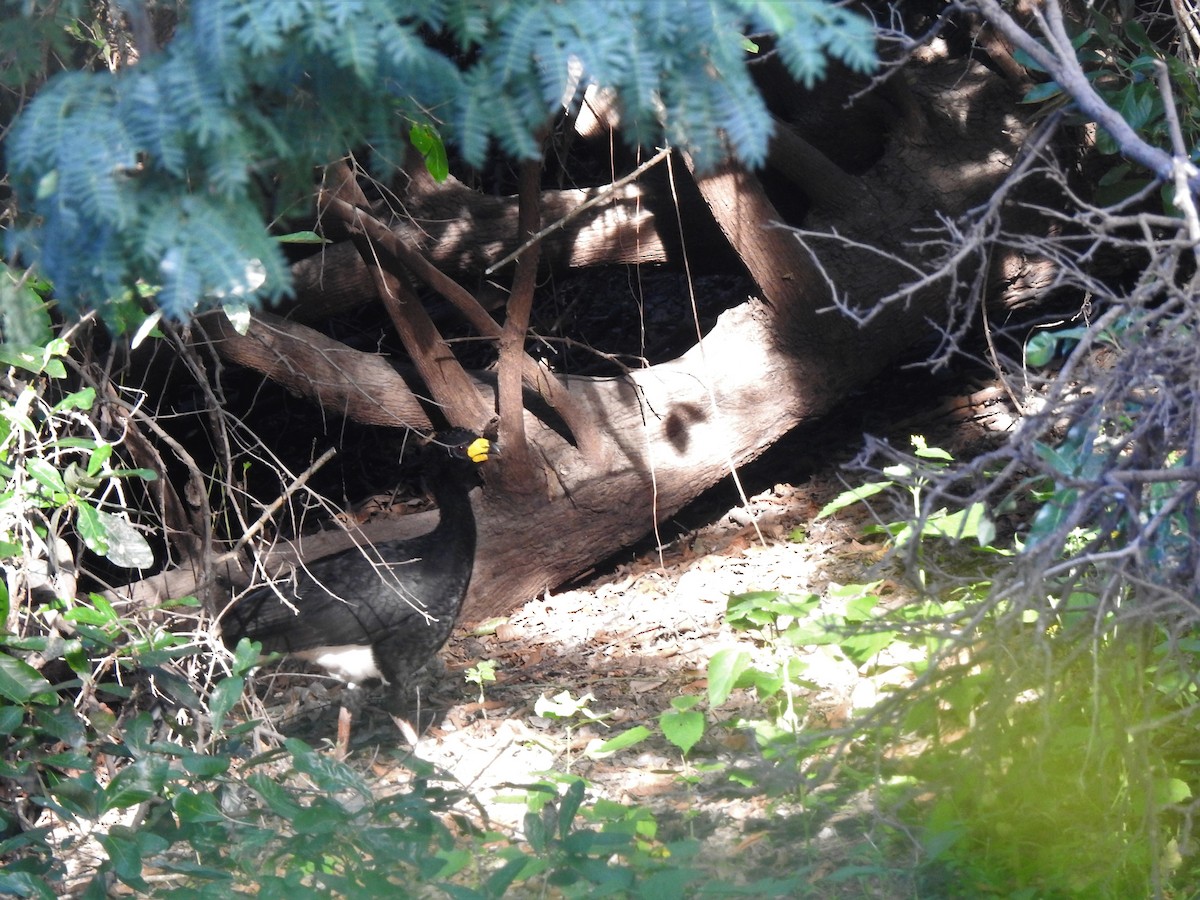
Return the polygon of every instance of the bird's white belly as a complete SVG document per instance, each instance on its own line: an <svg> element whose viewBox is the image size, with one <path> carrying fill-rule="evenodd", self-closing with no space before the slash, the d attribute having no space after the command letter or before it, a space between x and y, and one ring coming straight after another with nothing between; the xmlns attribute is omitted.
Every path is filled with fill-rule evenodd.
<svg viewBox="0 0 1200 900"><path fill-rule="evenodd" d="M321 647L297 652L292 655L323 667L334 677L353 685L360 684L369 679L374 678L385 680L375 661L372 647L368 645L356 645L352 644Z"/></svg>

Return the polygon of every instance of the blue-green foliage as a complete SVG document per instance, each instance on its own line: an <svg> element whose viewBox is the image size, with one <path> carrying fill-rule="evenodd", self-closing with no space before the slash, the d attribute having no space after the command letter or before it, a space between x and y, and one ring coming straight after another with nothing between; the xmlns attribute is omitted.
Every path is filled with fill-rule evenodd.
<svg viewBox="0 0 1200 900"><path fill-rule="evenodd" d="M8 252L40 265L67 310L100 307L139 281L162 288L157 301L168 315L181 318L224 297L275 300L289 289L284 259L266 226L268 216L311 194L312 167L367 146L381 169L400 161L412 122L432 124L472 164L481 163L493 144L519 159L539 155L538 132L591 81L615 89L622 100L622 126L629 140L647 144L665 139L691 150L700 166L715 164L729 149L752 167L763 163L771 130L770 118L747 73L746 34L774 34L779 54L799 79L809 83L823 76L827 54L863 70L875 63L871 23L825 0L560 0L349 0L313 4L297 0L197 0L180 7L184 17L168 47L119 72L71 73L51 80L23 113L5 150L26 217L21 228L10 232Z"/></svg>

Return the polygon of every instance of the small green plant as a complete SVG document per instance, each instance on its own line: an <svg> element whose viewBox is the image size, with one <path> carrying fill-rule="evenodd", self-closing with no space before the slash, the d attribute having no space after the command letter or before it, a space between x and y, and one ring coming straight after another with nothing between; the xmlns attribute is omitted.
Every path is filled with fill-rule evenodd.
<svg viewBox="0 0 1200 900"><path fill-rule="evenodd" d="M708 670L708 701L714 707L723 704L735 688L751 689L765 712L763 717L735 721L735 726L752 729L760 747L768 759L783 753L797 763L806 712L803 696L814 686L801 678L808 665L797 650L804 645L831 643L834 638L823 626L815 624L814 617L820 615L820 595L814 594L801 596L774 592L751 592L730 596L726 611L726 620L733 629L746 633L770 653L770 664L765 667L754 665L748 649L740 647L721 649L711 658Z"/></svg>
<svg viewBox="0 0 1200 900"><path fill-rule="evenodd" d="M594 713L589 706L596 698L590 692L576 699L569 691L563 691L548 699L543 693L534 704L534 715L563 722L566 729L566 744L568 748L567 767L569 771L571 764L571 757L569 753L574 725L576 718L591 724L602 724L611 715Z"/></svg>
<svg viewBox="0 0 1200 900"><path fill-rule="evenodd" d="M466 670L465 677L466 683L476 685L478 689L478 702L482 704L485 700L485 685L496 682L496 662L492 660L483 660Z"/></svg>
<svg viewBox="0 0 1200 900"><path fill-rule="evenodd" d="M911 541L937 537L958 541L974 539L980 547L989 547L995 539L995 528L982 502L971 503L966 509L950 512L945 507L929 513L923 507L924 490L936 476L944 472L954 458L946 450L928 446L924 436L914 435L911 440L916 458L928 468L923 471L906 462L884 468L883 473L888 479L872 482L845 492L820 509L816 519L822 519L850 506L859 503L898 485L903 485L911 499L911 516L882 526L868 526L867 533L885 533L896 547L903 547Z"/></svg>
<svg viewBox="0 0 1200 900"><path fill-rule="evenodd" d="M698 878L698 873L676 865L663 868L662 859L670 854L659 853L654 839L658 826L648 810L607 802L584 808L587 781L573 776L565 776L535 786L529 793L529 808L524 821L524 837L530 849L529 859L522 867L524 877L536 873L550 887L566 897L584 897L618 895L646 896L646 881L652 886L663 881L663 872L681 887ZM519 855L508 865L517 869Z"/></svg>
<svg viewBox="0 0 1200 900"><path fill-rule="evenodd" d="M465 893L455 890L455 897L497 897L516 882L567 898L614 896L649 899L690 897L699 892L720 895L775 897L794 896L804 883L804 874L769 877L741 885L710 880L703 889L697 886L706 876L699 841L691 837L673 841L660 840L660 823L654 812L640 805L627 805L600 797L588 802L587 797L591 784L575 775L551 775L528 789L524 829L525 847L506 845L497 855L503 863L485 881L486 893Z"/></svg>
<svg viewBox="0 0 1200 900"><path fill-rule="evenodd" d="M667 740L679 749L685 758L705 733L706 722L703 712L695 708L701 701L700 697L693 695L684 695L671 699L671 709L660 714L658 718L659 726Z"/></svg>

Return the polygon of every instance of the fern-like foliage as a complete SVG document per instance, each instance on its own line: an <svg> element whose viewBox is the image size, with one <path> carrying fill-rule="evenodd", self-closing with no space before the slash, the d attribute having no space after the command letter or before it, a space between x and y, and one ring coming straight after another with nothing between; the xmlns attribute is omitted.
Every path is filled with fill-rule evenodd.
<svg viewBox="0 0 1200 900"><path fill-rule="evenodd" d="M270 210L292 208L312 192L312 167L368 145L379 160L399 161L412 122L431 124L471 163L480 164L493 146L522 159L539 155L538 132L590 82L614 89L622 101L625 137L640 143L670 142L688 148L703 167L731 152L753 167L764 160L772 125L747 71L746 34L772 33L780 57L803 82L820 78L830 55L862 71L874 65L874 35L870 22L829 0L433 0L347 0L311 4L297 0L198 0L179 6L184 17L167 47L118 73L71 73L51 80L20 117L4 148L24 218L8 235L8 254L40 265L66 309L100 308L138 282L159 287L158 302L166 314L179 319L228 297L271 301L288 291L287 266L266 225Z"/></svg>

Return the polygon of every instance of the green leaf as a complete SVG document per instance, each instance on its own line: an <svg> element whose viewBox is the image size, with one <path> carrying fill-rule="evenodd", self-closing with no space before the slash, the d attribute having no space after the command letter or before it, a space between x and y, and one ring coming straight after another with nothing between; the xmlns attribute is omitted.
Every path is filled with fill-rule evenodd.
<svg viewBox="0 0 1200 900"><path fill-rule="evenodd" d="M739 678L751 663L750 653L744 648L728 648L719 651L711 658L707 671L709 705L714 707L723 704L728 698Z"/></svg>
<svg viewBox="0 0 1200 900"><path fill-rule="evenodd" d="M138 468L130 469L122 468L113 470L110 474L114 477L125 478L139 478L148 481L153 481L157 479L158 475L154 470L146 468Z"/></svg>
<svg viewBox="0 0 1200 900"><path fill-rule="evenodd" d="M1078 496L1078 491L1074 489L1064 489L1056 492L1049 501L1042 505L1035 515L1027 537L1027 546L1032 547L1057 533L1068 520Z"/></svg>
<svg viewBox="0 0 1200 900"><path fill-rule="evenodd" d="M46 303L39 289L39 283L28 277L28 272L18 274L0 261L0 309L4 310L4 340L13 344L43 346L51 337L51 321ZM44 292L48 293L48 284Z"/></svg>
<svg viewBox="0 0 1200 900"><path fill-rule="evenodd" d="M186 823L217 823L225 821L226 817L217 803L215 797L212 793L197 794L189 792L184 792L176 796L172 802L172 806L180 821Z"/></svg>
<svg viewBox="0 0 1200 900"><path fill-rule="evenodd" d="M575 779L568 787L560 803L558 815L558 833L561 841L569 835L577 813L584 799L586 784L583 779Z"/></svg>
<svg viewBox="0 0 1200 900"><path fill-rule="evenodd" d="M327 244L332 242L309 229L308 231L299 231L275 237L278 242L289 244Z"/></svg>
<svg viewBox="0 0 1200 900"><path fill-rule="evenodd" d="M119 618L110 604L97 595L92 595L92 603L76 606L64 613L63 618L73 624L82 624L105 628L119 623Z"/></svg>
<svg viewBox="0 0 1200 900"><path fill-rule="evenodd" d="M744 630L754 628L762 628L776 624L781 617L788 616L799 618L807 615L820 603L820 598L817 594L797 595L775 591L755 591L730 595L726 611L726 620L732 627Z"/></svg>
<svg viewBox="0 0 1200 900"><path fill-rule="evenodd" d="M119 771L106 787L104 793L104 810L126 809L162 795L169 767L165 759L155 756L140 759Z"/></svg>
<svg viewBox="0 0 1200 900"><path fill-rule="evenodd" d="M948 452L941 448L928 446L925 437L921 435L914 435L909 439L914 447L914 454L920 458L931 459L948 462L954 461L952 455Z"/></svg>
<svg viewBox="0 0 1200 900"><path fill-rule="evenodd" d="M778 615L772 608L774 602L781 594L776 591L754 591L730 595L727 602L726 619L729 624L738 628L767 626L774 623Z"/></svg>
<svg viewBox="0 0 1200 900"><path fill-rule="evenodd" d="M844 637L839 641L839 646L850 660L857 666L861 666L894 642L898 633L894 631L865 631L855 635Z"/></svg>
<svg viewBox="0 0 1200 900"><path fill-rule="evenodd" d="M871 620L875 609L878 605L880 598L870 593L856 593L847 601L844 616L845 620L850 623L861 623Z"/></svg>
<svg viewBox="0 0 1200 900"><path fill-rule="evenodd" d="M871 608L879 602L877 593L883 584L882 579L871 582L863 583L852 583L841 585L832 582L827 589L828 596L836 600L843 600L848 603L865 600L870 606L857 608Z"/></svg>
<svg viewBox="0 0 1200 900"><path fill-rule="evenodd" d="M1130 17L1123 23L1126 34L1141 49L1154 55L1159 55L1160 51L1149 37L1143 25L1134 18Z"/></svg>
<svg viewBox="0 0 1200 900"><path fill-rule="evenodd" d="M90 410L94 405L96 394L95 388L89 387L69 394L61 400L53 407L52 411L57 413L73 409Z"/></svg>
<svg viewBox="0 0 1200 900"><path fill-rule="evenodd" d="M11 736L21 724L24 719L24 708L19 705L0 704L0 735Z"/></svg>
<svg viewBox="0 0 1200 900"><path fill-rule="evenodd" d="M1025 351L1025 358L1027 365L1036 368L1044 367L1052 360L1061 339L1053 332L1042 331L1035 334L1027 341Z"/></svg>
<svg viewBox="0 0 1200 900"><path fill-rule="evenodd" d="M128 568L144 569L152 567L155 561L154 552L145 538L126 518L97 510L96 512L104 532L107 546L106 558L117 566Z"/></svg>
<svg viewBox="0 0 1200 900"><path fill-rule="evenodd" d="M239 676L231 676L218 683L209 698L209 709L213 724L214 731L219 731L223 724L225 717L241 698L244 688L244 679Z"/></svg>
<svg viewBox="0 0 1200 900"><path fill-rule="evenodd" d="M288 790L264 772L259 771L247 776L246 782L266 803L272 812L288 821L293 820L303 809Z"/></svg>
<svg viewBox="0 0 1200 900"><path fill-rule="evenodd" d="M643 741L651 735L651 731L646 726L638 725L588 750L588 756L595 758L603 758L629 748Z"/></svg>
<svg viewBox="0 0 1200 900"><path fill-rule="evenodd" d="M772 672L763 670L756 667L750 667L741 675L737 687L752 688L759 700L765 700L775 695L782 689L784 682L784 676L782 672L777 670Z"/></svg>
<svg viewBox="0 0 1200 900"><path fill-rule="evenodd" d="M1154 794L1156 803L1160 806L1165 806L1181 804L1191 799L1193 795L1190 787L1187 782L1178 778L1157 778L1154 783Z"/></svg>
<svg viewBox="0 0 1200 900"><path fill-rule="evenodd" d="M1029 88L1020 102L1027 104L1041 103L1054 97L1060 96L1063 92L1061 87L1054 81L1049 81L1044 83L1036 84Z"/></svg>
<svg viewBox="0 0 1200 900"><path fill-rule="evenodd" d="M525 839L531 848L538 853L544 853L548 844L548 837L546 824L542 816L536 811L530 810L525 813L523 822Z"/></svg>
<svg viewBox="0 0 1200 900"><path fill-rule="evenodd" d="M1046 69L1029 54L1023 50L1018 48L1013 54L1014 61L1020 65L1033 71L1045 73Z"/></svg>
<svg viewBox="0 0 1200 900"><path fill-rule="evenodd" d="M89 456L86 471L88 476L95 477L107 463L111 457L114 449L114 445L107 443L103 443L94 447Z"/></svg>
<svg viewBox="0 0 1200 900"><path fill-rule="evenodd" d="M31 344L18 346L9 344L0 344L0 363L10 367L22 369L33 374L39 374L43 371L44 363L39 346Z"/></svg>
<svg viewBox="0 0 1200 900"><path fill-rule="evenodd" d="M0 695L15 703L24 704L31 702L53 702L54 690L48 681L32 666L5 653L0 652Z"/></svg>
<svg viewBox="0 0 1200 900"><path fill-rule="evenodd" d="M106 556L109 549L108 540L108 531L102 518L102 513L88 502L78 498L76 503L77 519L77 528L88 549L100 556Z"/></svg>
<svg viewBox="0 0 1200 900"><path fill-rule="evenodd" d="M286 748L293 756L292 764L296 771L310 776L320 790L329 794L340 793L347 790L357 792L365 797L370 797L370 789L360 775L353 768L314 749L303 741L295 738L288 738L284 743Z"/></svg>
<svg viewBox="0 0 1200 900"><path fill-rule="evenodd" d="M686 756L703 735L705 728L705 718L702 712L693 709L684 711L676 710L664 712L659 717L659 724L665 737L673 744Z"/></svg>
<svg viewBox="0 0 1200 900"><path fill-rule="evenodd" d="M489 897L501 897L505 895L508 889L531 861L526 855L518 852L498 869L490 875L484 885L485 891L482 896Z"/></svg>
<svg viewBox="0 0 1200 900"><path fill-rule="evenodd" d="M943 512L934 514L926 521L923 531L923 536L938 536L956 540L975 538L980 546L987 546L996 532L994 526L987 514L986 508L982 502L975 502L968 509L949 514Z"/></svg>
<svg viewBox="0 0 1200 900"><path fill-rule="evenodd" d="M253 642L245 638L241 638L238 644L234 649L234 662L232 668L235 675L243 675L259 663L262 653L262 645L258 642Z"/></svg>
<svg viewBox="0 0 1200 900"><path fill-rule="evenodd" d="M60 472L55 467L45 460L40 458L28 458L25 463L26 470L33 479L52 492L61 495L65 498L67 491L66 485Z"/></svg>
<svg viewBox="0 0 1200 900"><path fill-rule="evenodd" d="M107 833L96 835L108 856L114 872L121 881L139 890L146 890L148 886L141 877L142 866L140 853L134 840L115 827Z"/></svg>
<svg viewBox="0 0 1200 900"><path fill-rule="evenodd" d="M863 485L842 493L823 507L818 513L814 520L819 520L888 489L895 483L891 481L885 481Z"/></svg>
<svg viewBox="0 0 1200 900"><path fill-rule="evenodd" d="M190 774L203 780L208 781L226 773L231 765L231 759L225 756L196 753L189 753L184 755L182 762L184 769Z"/></svg>
<svg viewBox="0 0 1200 900"><path fill-rule="evenodd" d="M443 183L449 176L449 167L446 149L439 133L430 125L415 122L410 129L410 140L414 147L421 153L428 171L437 183Z"/></svg>

